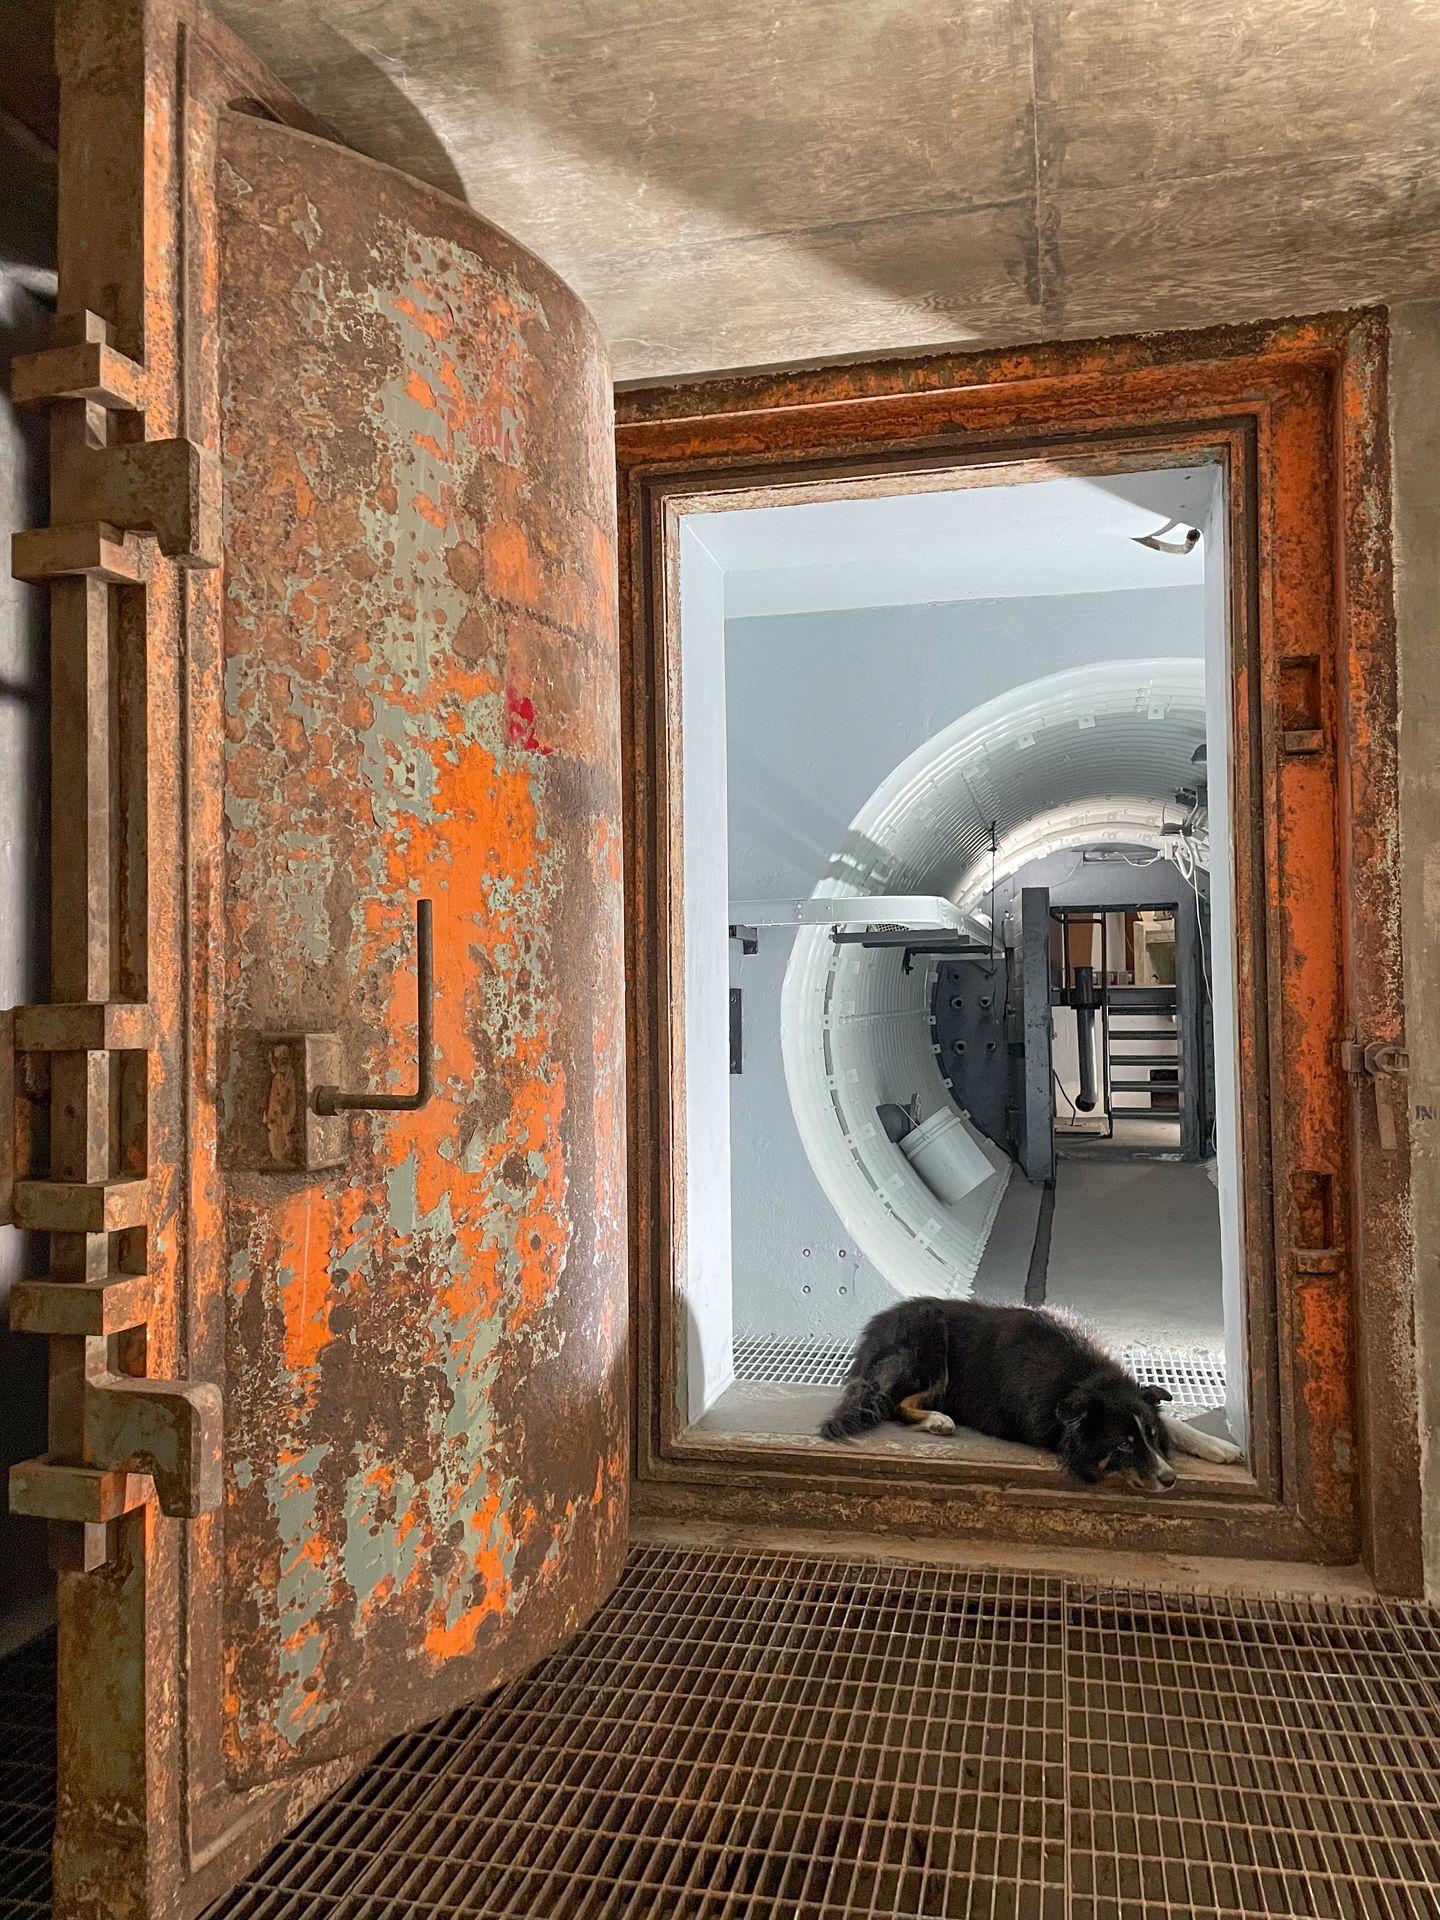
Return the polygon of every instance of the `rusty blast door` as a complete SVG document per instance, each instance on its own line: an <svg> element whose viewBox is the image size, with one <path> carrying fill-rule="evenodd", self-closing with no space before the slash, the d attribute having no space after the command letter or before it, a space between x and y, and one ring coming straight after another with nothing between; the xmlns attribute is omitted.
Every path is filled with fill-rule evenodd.
<svg viewBox="0 0 1440 1920"><path fill-rule="evenodd" d="M55 1004L14 1016L21 1083L49 1087L48 1149L20 1140L13 1216L50 1237L49 1278L18 1291L21 1322L52 1341L51 1450L17 1472L12 1498L49 1518L60 1572L61 1806L56 1862L59 1916L193 1913L384 1738L499 1684L571 1633L608 1592L624 1553L627 1438L622 953L613 455L607 361L589 315L552 273L461 205L321 138L233 40L186 0L61 0L57 53L63 83L61 289L55 348L19 368L17 390L51 409L56 450L53 524L17 542L16 569L53 583L55 667Z"/></svg>

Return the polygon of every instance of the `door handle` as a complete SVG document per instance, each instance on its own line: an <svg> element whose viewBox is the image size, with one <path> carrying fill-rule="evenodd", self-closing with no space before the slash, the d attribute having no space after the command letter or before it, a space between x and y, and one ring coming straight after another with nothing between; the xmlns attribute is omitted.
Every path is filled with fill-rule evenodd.
<svg viewBox="0 0 1440 1920"><path fill-rule="evenodd" d="M425 1107L434 1093L433 1042L433 982L432 903L428 898L416 901L416 961L418 1058L416 1091L405 1095L373 1091L347 1092L332 1084L317 1085L313 1097L313 1111L326 1118L344 1112L417 1112Z"/></svg>
<svg viewBox="0 0 1440 1920"><path fill-rule="evenodd" d="M1346 1041L1340 1045L1341 1068L1349 1075L1367 1077L1371 1082L1375 1106L1378 1142L1382 1151L1394 1153L1400 1145L1392 1082L1408 1076L1409 1056L1407 1049L1399 1045L1376 1042L1366 1044Z"/></svg>

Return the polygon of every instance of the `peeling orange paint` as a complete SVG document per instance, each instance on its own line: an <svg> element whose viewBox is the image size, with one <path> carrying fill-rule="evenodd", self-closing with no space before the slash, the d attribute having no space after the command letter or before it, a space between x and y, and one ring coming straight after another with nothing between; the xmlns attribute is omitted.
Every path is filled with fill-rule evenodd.
<svg viewBox="0 0 1440 1920"><path fill-rule="evenodd" d="M612 512L604 448L574 454L604 412L603 363L546 280L542 309L513 264L495 275L459 246L433 247L406 231L401 282L365 295L387 243L384 216L357 220L352 192L324 211L308 174L304 240L284 218L260 219L263 192L241 162L255 131L235 128L229 216L256 289L253 323L232 307L228 378L243 365L249 406L226 415L234 540L227 573L226 846L229 1028L336 1032L348 1082L395 1089L414 1081L413 900L434 902L434 1097L422 1111L347 1117L341 1168L263 1187L238 1174L226 1195L234 1465L227 1481L226 1608L249 1625L227 1666L226 1759L237 1785L276 1762L342 1752L362 1711L377 1725L529 1631L552 1636L622 1549L617 1503L594 1506L596 1466L622 1437L623 1276L619 880L618 698L613 599ZM265 277L310 301L323 352L266 335ZM574 1392L586 1418L557 1432L533 1397L542 1388ZM580 350L583 403L550 363Z"/></svg>

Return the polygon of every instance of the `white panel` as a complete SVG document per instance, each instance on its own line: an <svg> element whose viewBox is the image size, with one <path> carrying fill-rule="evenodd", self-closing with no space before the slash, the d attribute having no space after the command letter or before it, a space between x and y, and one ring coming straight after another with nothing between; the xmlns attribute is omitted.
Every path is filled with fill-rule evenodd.
<svg viewBox="0 0 1440 1920"><path fill-rule="evenodd" d="M1197 467L1123 476L1054 478L1018 487L935 487L925 491L706 512L706 544L726 570L727 615L732 619L813 611L1137 590L1202 582L1200 554L1166 555L1136 544L1174 515L1183 519L1204 505L1207 470Z"/></svg>
<svg viewBox="0 0 1440 1920"><path fill-rule="evenodd" d="M680 534L680 692L684 853L683 866L685 1173L684 1295L687 1319L684 1391L688 1421L698 1420L733 1379L729 1085L727 772L724 669L724 575L687 519Z"/></svg>
<svg viewBox="0 0 1440 1920"><path fill-rule="evenodd" d="M1244 1254L1241 1233L1241 1169L1238 1071L1239 1034L1236 998L1233 854L1231 832L1231 750L1229 592L1224 486L1217 471L1211 506L1204 527L1208 799L1213 849L1210 876L1211 939L1209 957L1215 1056L1216 1170L1220 1214L1222 1286L1227 1388L1226 1416L1234 1440L1243 1448L1248 1447L1247 1371L1245 1361Z"/></svg>

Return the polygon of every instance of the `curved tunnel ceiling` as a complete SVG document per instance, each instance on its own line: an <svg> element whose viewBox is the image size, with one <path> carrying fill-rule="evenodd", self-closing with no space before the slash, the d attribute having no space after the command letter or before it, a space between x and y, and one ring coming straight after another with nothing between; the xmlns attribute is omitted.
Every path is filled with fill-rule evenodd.
<svg viewBox="0 0 1440 1920"><path fill-rule="evenodd" d="M1108 805L1140 824L1149 816L1158 832L1163 807L1194 777L1193 753L1205 740L1204 665L1199 657L1100 662L1028 682L972 711L922 745L888 777L857 817L841 851L845 882L820 892L934 892L959 900L983 877L988 884L992 822L1002 846L1028 844L1033 822L1077 807L1102 816Z"/></svg>
<svg viewBox="0 0 1440 1920"><path fill-rule="evenodd" d="M1167 808L1176 817L1175 790L1195 781L1194 752L1206 740L1204 662L1198 657L1096 663L1027 683L961 717L900 763L856 817L817 895L942 894L971 911L990 886L992 821L997 837L996 875L1002 877L1058 848L1110 843L1160 847ZM918 1099L920 1121L951 1103L933 1048L929 1020L933 965L905 973L898 952L835 945L824 928L803 928L797 936L781 994L784 1067L796 1123L816 1177L852 1238L900 1293L968 1293L1010 1168L1003 1153L976 1135L996 1174L954 1206L941 1205L879 1124L876 1107Z"/></svg>

